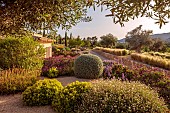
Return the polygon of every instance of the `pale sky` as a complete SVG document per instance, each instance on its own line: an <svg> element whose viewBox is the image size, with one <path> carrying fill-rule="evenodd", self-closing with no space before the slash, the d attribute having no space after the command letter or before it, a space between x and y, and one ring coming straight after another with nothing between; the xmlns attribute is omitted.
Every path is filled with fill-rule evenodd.
<svg viewBox="0 0 170 113"><path fill-rule="evenodd" d="M92 17L94 19L90 22L83 22L79 23L71 29L68 32L68 36L70 32L71 33L72 33L74 37L77 37L78 35L82 38L93 37L91 36L96 36L99 38L101 37L99 36L105 35L109 33L113 34L115 36L119 39L124 38L127 33L128 32L132 30L140 25L144 25L143 26L142 28L146 30L153 30L154 35L155 34L160 33L165 33L170 32L170 23L163 25L161 29L160 30L159 25L155 24L154 25L155 20L147 18L140 18L133 20L128 21L130 22L125 23L125 27L122 27L118 24L114 24L113 21L112 17L105 17L106 14L110 14L110 12L104 10L101 12L100 8L96 8L95 12L93 9L89 9L87 15ZM59 30L58 34L61 34L63 37L66 31Z"/></svg>

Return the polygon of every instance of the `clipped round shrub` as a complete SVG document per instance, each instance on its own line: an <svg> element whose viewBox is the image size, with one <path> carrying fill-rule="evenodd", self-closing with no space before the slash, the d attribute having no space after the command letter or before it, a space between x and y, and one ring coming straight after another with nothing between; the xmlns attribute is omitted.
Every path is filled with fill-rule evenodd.
<svg viewBox="0 0 170 113"><path fill-rule="evenodd" d="M27 88L22 94L23 98L22 96L23 102L27 105L32 106L47 105L51 104L53 98L56 93L64 87L62 85L58 80L54 79L43 79L45 80L40 80L36 82L33 86Z"/></svg>
<svg viewBox="0 0 170 113"><path fill-rule="evenodd" d="M76 77L89 79L93 79L98 78L102 75L103 69L103 63L102 61L98 56L90 54L84 54L82 55L81 55L75 60L74 65L74 72Z"/></svg>
<svg viewBox="0 0 170 113"><path fill-rule="evenodd" d="M92 88L89 92L82 95L82 103L79 107L77 112L80 113L164 113L168 112L168 109L163 100L159 99L158 97L159 97L157 93L153 90L152 90L147 86L143 84L135 82L123 82L118 80L106 81L105 81L100 80L93 83Z"/></svg>
<svg viewBox="0 0 170 113"><path fill-rule="evenodd" d="M80 96L84 93L89 91L91 87L91 83L87 82L81 82L75 81L77 82L74 82L70 84L61 90L56 95L53 100L52 105L55 111L57 111L59 113L75 113L75 112L80 104L81 104L82 96Z"/></svg>

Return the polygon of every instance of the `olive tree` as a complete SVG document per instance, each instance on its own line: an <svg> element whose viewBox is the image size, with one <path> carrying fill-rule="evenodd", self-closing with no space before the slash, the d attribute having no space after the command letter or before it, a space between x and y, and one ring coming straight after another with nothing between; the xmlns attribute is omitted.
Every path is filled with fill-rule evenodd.
<svg viewBox="0 0 170 113"><path fill-rule="evenodd" d="M59 27L63 28L68 29L75 25L82 20L85 21L91 20L91 18L84 19L87 17L86 12L87 12L87 8L86 8L90 2L90 0L39 0L8 0L10 1L4 0L0 0L0 35L1 35L9 33L18 33L24 29L30 30L35 32L39 30L39 31L43 30L43 36L46 32L45 30L55 31Z"/></svg>
<svg viewBox="0 0 170 113"><path fill-rule="evenodd" d="M127 33L125 40L129 45L130 49L133 50L137 50L135 51L140 52L143 47L148 47L148 49L151 45L152 47L153 42L151 38L152 31L150 30L142 30L142 25L138 26L140 27L137 27L131 31Z"/></svg>
<svg viewBox="0 0 170 113"><path fill-rule="evenodd" d="M169 22L166 20L170 19L170 8L169 10L170 5L170 1L168 0L96 0L96 3L99 5L103 6L107 6L107 10L110 10L111 13L105 16L109 16L113 17L113 19L114 23L118 23L124 26L124 22L128 22L130 19L134 19L140 17L147 17L153 19L154 19L156 24L159 24L160 28L165 24Z"/></svg>
<svg viewBox="0 0 170 113"><path fill-rule="evenodd" d="M104 35L99 38L101 38L100 43L103 47L111 47L111 48L116 46L117 41L117 37L116 37L111 34L106 34L108 35Z"/></svg>
<svg viewBox="0 0 170 113"><path fill-rule="evenodd" d="M86 12L87 14L87 8L93 6L93 7L100 6L103 10L103 6L105 6L108 8L105 10L110 10L111 13L105 16L113 17L113 21L114 23L118 23L123 26L126 21L127 23L130 19L134 19L140 17L146 17L154 19L156 24L159 24L160 28L165 24L169 22L167 21L170 17L170 1L168 0L0 0L0 35L11 33L18 33L24 29L25 28L27 28L27 30L34 30L32 31L43 30L43 34L47 33L44 31L46 30L55 31L58 27L62 27L63 28L68 29L77 24L78 22L83 21L89 21L92 19L87 17Z"/></svg>

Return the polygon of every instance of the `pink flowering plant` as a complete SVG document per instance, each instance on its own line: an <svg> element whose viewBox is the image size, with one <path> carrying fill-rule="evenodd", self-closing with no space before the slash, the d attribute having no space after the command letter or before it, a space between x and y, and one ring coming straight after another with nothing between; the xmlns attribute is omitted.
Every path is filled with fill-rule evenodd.
<svg viewBox="0 0 170 113"><path fill-rule="evenodd" d="M42 68L42 75L44 76L48 76L48 73L51 68L56 68L58 70L58 74L59 76L62 75L72 75L73 73L73 66L75 57L66 56L68 57L61 56L57 56L55 57L47 58L44 60L44 64Z"/></svg>
<svg viewBox="0 0 170 113"><path fill-rule="evenodd" d="M111 63L105 66L103 74L103 78L106 79L115 79L113 78L124 80L122 81L127 80L132 80L136 73L132 70L129 69L125 66L118 64L114 64L112 61ZM106 64L109 62L105 63Z"/></svg>
<svg viewBox="0 0 170 113"><path fill-rule="evenodd" d="M159 96L163 97L165 101L169 107L170 109L170 81L169 76L166 70L161 70L160 68L148 66L149 65L144 65L136 63L133 63L133 68L124 64L117 62L119 60L108 60L104 61L104 66L105 66L103 74L103 78L106 79L114 79L114 78L123 80L124 81L140 81L140 82L150 86L151 87L156 90L159 94Z"/></svg>

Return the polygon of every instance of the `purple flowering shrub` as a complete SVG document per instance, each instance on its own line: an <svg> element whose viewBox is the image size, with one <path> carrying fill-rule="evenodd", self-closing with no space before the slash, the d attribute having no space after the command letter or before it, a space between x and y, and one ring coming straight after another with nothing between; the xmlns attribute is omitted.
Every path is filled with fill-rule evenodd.
<svg viewBox="0 0 170 113"><path fill-rule="evenodd" d="M103 78L106 79L113 79L113 78L125 80L130 80L134 78L132 77L134 77L136 73L132 70L128 69L128 68L121 65L110 63L110 64L105 66L103 74Z"/></svg>
<svg viewBox="0 0 170 113"><path fill-rule="evenodd" d="M54 57L47 58L44 60L44 64L42 68L42 74L43 76L47 76L48 72L51 68L55 68L55 66L58 71L58 73L59 77L61 75L72 75L74 73L73 70L73 66L75 57L67 56L68 57L61 56L58 56Z"/></svg>
<svg viewBox="0 0 170 113"><path fill-rule="evenodd" d="M120 79L124 81L126 80L133 81L138 81L144 84L148 85L154 89L159 93L159 96L163 97L165 101L169 107L170 109L170 81L167 75L159 70L159 68L151 68L150 66L142 65L133 65L134 68L128 67L124 65L118 63L113 60L112 61L106 60L108 61L104 61L104 66L105 66L103 74L103 78L106 79L114 79L112 78Z"/></svg>

